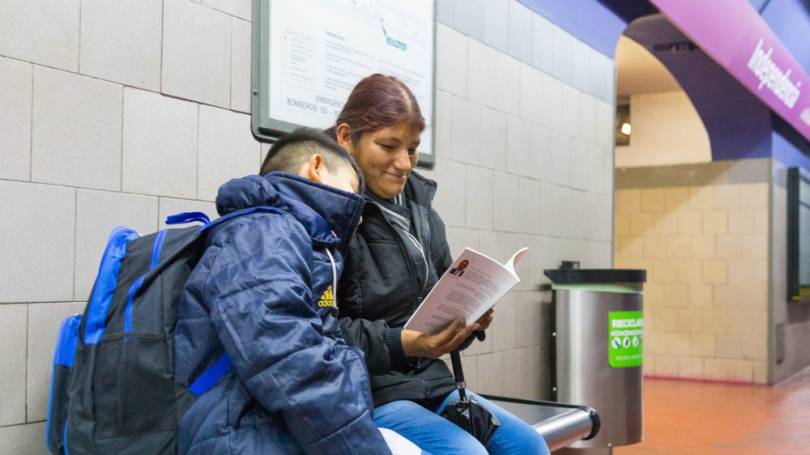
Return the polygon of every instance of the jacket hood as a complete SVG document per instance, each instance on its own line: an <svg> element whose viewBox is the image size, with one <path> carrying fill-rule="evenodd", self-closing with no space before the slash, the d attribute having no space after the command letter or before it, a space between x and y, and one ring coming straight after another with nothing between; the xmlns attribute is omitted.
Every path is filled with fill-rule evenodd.
<svg viewBox="0 0 810 455"><path fill-rule="evenodd" d="M293 215L305 228L313 240L325 244L347 244L357 225L364 204L362 196L317 183L290 173L273 172L264 176L254 175L231 180L219 188L216 204L217 210L221 216L239 210L260 206L269 206L279 208Z"/></svg>

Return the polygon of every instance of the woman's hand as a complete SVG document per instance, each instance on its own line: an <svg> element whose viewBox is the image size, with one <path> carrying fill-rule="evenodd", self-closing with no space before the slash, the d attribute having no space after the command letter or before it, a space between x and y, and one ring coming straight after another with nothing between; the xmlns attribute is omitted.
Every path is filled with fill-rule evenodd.
<svg viewBox="0 0 810 455"><path fill-rule="evenodd" d="M405 329L401 330L401 341L405 355L411 357L421 357L438 358L445 354L453 351L463 342L469 337L471 333L480 328L479 323L474 323L464 327L464 319L457 319L446 328L434 335L430 335L426 333Z"/></svg>
<svg viewBox="0 0 810 455"><path fill-rule="evenodd" d="M477 330L487 330L490 325L493 319L494 312L494 308L491 308L475 322L480 326Z"/></svg>

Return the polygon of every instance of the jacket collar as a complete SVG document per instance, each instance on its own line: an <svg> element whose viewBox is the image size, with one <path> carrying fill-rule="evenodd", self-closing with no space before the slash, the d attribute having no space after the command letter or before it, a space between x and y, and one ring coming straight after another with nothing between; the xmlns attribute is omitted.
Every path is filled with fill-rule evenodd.
<svg viewBox="0 0 810 455"><path fill-rule="evenodd" d="M262 205L280 208L294 216L305 228L314 242L328 245L347 244L353 234L362 211L363 200L361 196L317 183L290 173L273 172L264 176L254 175L232 180L220 187L216 202L219 215L225 215L234 211Z"/></svg>

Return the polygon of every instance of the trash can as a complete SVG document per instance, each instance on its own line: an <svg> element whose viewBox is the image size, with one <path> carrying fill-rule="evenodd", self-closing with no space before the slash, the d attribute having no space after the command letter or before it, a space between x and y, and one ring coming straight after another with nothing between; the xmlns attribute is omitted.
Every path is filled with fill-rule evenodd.
<svg viewBox="0 0 810 455"><path fill-rule="evenodd" d="M585 403L595 409L601 417L601 431L592 439L571 444L571 453L592 454L612 453L612 447L636 443L642 441L643 427L642 394L643 333L643 315L642 292L646 274L644 270L559 268L543 271L550 280L554 305L554 327L552 331L555 347L552 351L552 396L558 402Z"/></svg>

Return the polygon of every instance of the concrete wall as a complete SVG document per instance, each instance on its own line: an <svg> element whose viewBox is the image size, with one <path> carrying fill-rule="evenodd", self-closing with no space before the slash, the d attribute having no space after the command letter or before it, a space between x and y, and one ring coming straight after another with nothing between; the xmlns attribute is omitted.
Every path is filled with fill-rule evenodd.
<svg viewBox="0 0 810 455"><path fill-rule="evenodd" d="M769 200L771 159L759 159L689 165L618 169L616 180L615 267L643 268L648 270L648 282L645 288L645 374L651 376L761 383L768 383L769 285Z"/></svg>
<svg viewBox="0 0 810 455"><path fill-rule="evenodd" d="M659 166L677 164L710 162L712 158L708 134L696 110L685 92L681 91L666 92L634 95L630 97L630 103L632 132L629 146L616 146L616 167Z"/></svg>
<svg viewBox="0 0 810 455"><path fill-rule="evenodd" d="M60 319L82 309L90 290L107 233L121 223L145 233L156 230L166 215L190 209L214 213L213 197L218 186L229 178L256 172L265 149L253 140L249 130L250 0L122 0L113 4L104 0L3 0L0 7L0 204L3 208L0 241L0 453L41 453L52 348ZM545 396L548 366L547 296L536 291L543 268L554 267L563 259L579 259L586 266L611 266L613 163L612 134L614 70L611 61L513 0L438 1L436 123L437 165L428 175L440 181L437 207L447 223L454 252L468 244L504 260L521 244L534 248L520 271L525 281L499 306L489 339L465 356L468 381L478 391L534 398Z"/></svg>

